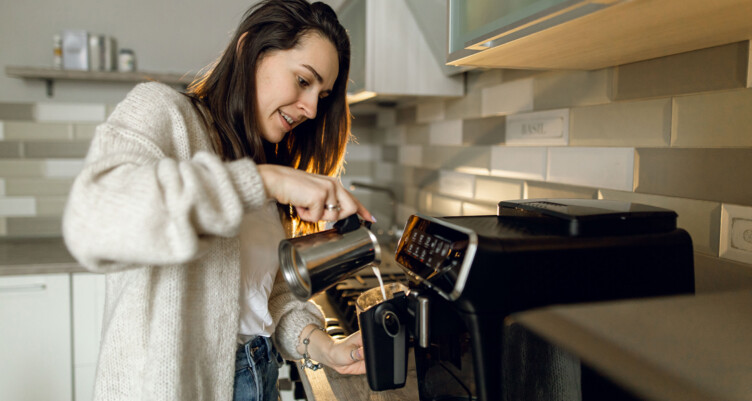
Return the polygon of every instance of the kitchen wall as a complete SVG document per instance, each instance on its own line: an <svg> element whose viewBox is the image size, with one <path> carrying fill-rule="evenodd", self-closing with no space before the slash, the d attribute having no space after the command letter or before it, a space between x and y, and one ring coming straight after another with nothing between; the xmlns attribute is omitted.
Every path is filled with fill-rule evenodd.
<svg viewBox="0 0 752 401"><path fill-rule="evenodd" d="M364 113L353 131L373 158L373 163L353 162L345 177L370 176L374 182L385 183L399 193L398 222L404 222L414 211L435 215L495 214L497 201L508 199L559 197L611 199L643 203L673 209L679 214L678 225L688 231L693 238L698 292L752 286L752 90L749 83L750 47L748 41L597 71L547 72L500 70L477 71L467 74L467 95L460 99L422 102L412 106ZM555 138L529 138L521 144L519 135L507 131L507 123L525 121L549 121L552 112L565 118L568 135ZM374 205L384 217L390 212L379 201Z"/></svg>
<svg viewBox="0 0 752 401"><path fill-rule="evenodd" d="M138 69L143 71L194 75L214 60L223 50L244 13L256 0L230 0L212 1L190 0L133 0L127 1L59 0L0 1L0 102L72 101L77 102L116 102L123 98L130 88L129 84L56 81L54 98L48 99L43 81L12 78L5 75L6 66L52 67L53 35L64 29L82 29L94 34L112 35L116 40L119 48L129 48L135 51ZM344 0L323 0L335 8Z"/></svg>
<svg viewBox="0 0 752 401"><path fill-rule="evenodd" d="M502 199L557 197L618 199L662 206L679 212L679 225L693 235L698 291L710 291L752 285L752 185L752 89L750 85L750 46L745 42L596 71L547 72L503 70L474 71L466 74L466 96L457 99L433 100L395 108L374 109L354 107L357 142L349 147L344 182L361 181L383 185L397 192L397 217L394 221L387 194L360 189L355 190L377 214L380 228L400 227L412 212L446 215L495 213L495 204ZM0 237L60 236L60 218L73 177L79 171L95 127L131 87L123 84L57 83L54 99L45 97L43 83L0 76ZM142 68L162 71L199 69L217 55L246 5L243 1L222 10L216 24L200 32L215 32L203 41L193 32L203 23L194 16L213 14L197 1L158 5L157 15L177 14L164 22L173 28L148 28L156 24L146 2L137 1L120 10L93 13L107 19L119 15L123 19L100 25L52 2L47 5L66 18L53 18L56 13L44 7L3 3L0 7L0 65L43 65L49 62L47 40L58 29L75 26L117 36L120 42L135 49ZM566 119L567 137L520 143L506 129L508 121L545 119L553 111ZM11 7L21 21L41 18L34 34L8 15ZM25 34L37 38L34 47L9 41ZM83 2L69 6L79 11L100 6ZM204 49L193 55L184 55L192 47ZM135 23L141 13L148 21ZM735 230L728 239L729 226Z"/></svg>

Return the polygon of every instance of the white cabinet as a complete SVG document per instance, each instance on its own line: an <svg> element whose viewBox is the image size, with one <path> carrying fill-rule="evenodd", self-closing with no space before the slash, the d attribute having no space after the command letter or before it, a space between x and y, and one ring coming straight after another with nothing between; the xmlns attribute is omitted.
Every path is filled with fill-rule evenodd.
<svg viewBox="0 0 752 401"><path fill-rule="evenodd" d="M104 275L85 273L63 273L55 274L7 276L0 277L0 400L25 401L91 401L93 397L93 385L99 347L104 301Z"/></svg>
<svg viewBox="0 0 752 401"><path fill-rule="evenodd" d="M27 401L71 401L73 394L72 386L70 274L38 275L0 277L0 400Z"/></svg>
<svg viewBox="0 0 752 401"><path fill-rule="evenodd" d="M441 63L436 60L426 39L405 0L353 0L344 4L338 13L340 20L349 33L351 42L351 60L349 93L351 102L377 96L381 99L398 100L402 97L429 96L458 97L464 95L464 81L462 75L446 76ZM446 25L446 20L437 22Z"/></svg>
<svg viewBox="0 0 752 401"><path fill-rule="evenodd" d="M96 365L98 356L103 314L105 290L105 280L104 275L87 273L74 273L72 277L72 310L73 344L73 376L75 401L91 401L93 397L93 389Z"/></svg>

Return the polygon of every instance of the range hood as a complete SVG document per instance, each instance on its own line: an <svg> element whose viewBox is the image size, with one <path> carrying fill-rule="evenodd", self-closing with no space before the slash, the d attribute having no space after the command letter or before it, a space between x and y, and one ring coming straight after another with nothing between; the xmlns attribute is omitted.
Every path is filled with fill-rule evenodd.
<svg viewBox="0 0 752 401"><path fill-rule="evenodd" d="M342 4L337 11L341 22L350 35L351 51L350 83L348 89L348 102L352 105L359 103L374 103L395 105L427 98L448 98L464 96L464 78L456 67L445 66L445 37L433 37L442 33L431 30L430 42L420 28L440 24L446 29L446 1L433 1L422 4L433 7L440 6L439 10L431 10L425 14L419 23L411 9L418 6L408 4L408 0L349 0ZM429 22L426 17L438 20Z"/></svg>

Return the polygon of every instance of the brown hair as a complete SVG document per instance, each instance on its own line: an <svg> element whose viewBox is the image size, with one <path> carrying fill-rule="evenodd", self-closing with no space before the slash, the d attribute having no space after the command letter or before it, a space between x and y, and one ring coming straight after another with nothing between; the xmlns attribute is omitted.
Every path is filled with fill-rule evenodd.
<svg viewBox="0 0 752 401"><path fill-rule="evenodd" d="M346 99L346 91L350 61L350 45L348 36L331 7L321 2L311 4L304 0L265 0L251 7L245 14L241 23L224 52L211 68L189 85L186 94L207 111L206 119L214 149L225 161L249 157L257 163L270 163L288 166L313 173L334 176L340 173L343 165L346 144L350 138L350 114ZM331 42L338 52L339 71L330 95L319 101L317 117L302 123L284 137L278 145L263 140L255 117L257 108L255 75L260 59L269 51L290 49L298 45L301 37L308 33L317 34ZM286 207L294 223L299 222L292 207ZM303 224L303 232L313 231L315 225Z"/></svg>

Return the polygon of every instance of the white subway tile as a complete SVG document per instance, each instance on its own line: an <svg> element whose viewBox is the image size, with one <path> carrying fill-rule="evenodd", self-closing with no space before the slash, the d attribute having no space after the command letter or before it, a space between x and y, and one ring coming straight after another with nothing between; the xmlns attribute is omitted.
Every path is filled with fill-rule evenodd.
<svg viewBox="0 0 752 401"><path fill-rule="evenodd" d="M475 177L472 175L443 170L439 172L439 193L461 197L472 198L475 190Z"/></svg>
<svg viewBox="0 0 752 401"><path fill-rule="evenodd" d="M533 111L534 87L532 78L528 78L514 81L486 88L482 90L482 116L501 115L505 115L529 111Z"/></svg>
<svg viewBox="0 0 752 401"><path fill-rule="evenodd" d="M553 147L549 149L547 172L547 181L551 182L586 186L591 187L633 191L634 183L635 148L605 148Z"/></svg>
<svg viewBox="0 0 752 401"><path fill-rule="evenodd" d="M497 205L481 204L475 203L463 202L462 207L462 215L467 216L490 215L497 215Z"/></svg>
<svg viewBox="0 0 752 401"><path fill-rule="evenodd" d="M508 116L506 119L506 130L505 145L511 145L534 146L566 146L569 141L569 109L559 109L536 112L526 113L520 113Z"/></svg>
<svg viewBox="0 0 752 401"><path fill-rule="evenodd" d="M4 132L4 122L2 121L0 121L0 140L4 140L5 139Z"/></svg>
<svg viewBox="0 0 752 401"><path fill-rule="evenodd" d="M0 197L0 216L9 217L28 217L36 215L36 200L32 197Z"/></svg>
<svg viewBox="0 0 752 401"><path fill-rule="evenodd" d="M5 179L1 178L0 179L0 196L5 196L6 194L6 190Z"/></svg>
<svg viewBox="0 0 752 401"><path fill-rule="evenodd" d="M448 198L434 194L431 199L431 206L430 211L432 215L439 216L456 216L461 215L462 209L462 202L458 200Z"/></svg>
<svg viewBox="0 0 752 401"><path fill-rule="evenodd" d="M505 147L497 146L491 148L491 175L514 178L540 180L544 180L546 176L546 171L547 155L546 148L538 147Z"/></svg>
<svg viewBox="0 0 752 401"><path fill-rule="evenodd" d="M495 179L488 179L480 177L476 177L475 200L497 202L503 200L520 199L522 196L523 186L523 182L506 181Z"/></svg>
<svg viewBox="0 0 752 401"><path fill-rule="evenodd" d="M35 104L35 120L42 122L100 122L105 120L106 116L106 106L102 104L70 103L45 103L41 102Z"/></svg>
<svg viewBox="0 0 752 401"><path fill-rule="evenodd" d="M422 153L423 147L418 145L407 145L399 148L399 160L401 165L420 167L422 164Z"/></svg>
<svg viewBox="0 0 752 401"><path fill-rule="evenodd" d="M44 161L44 176L52 178L61 177L75 177L80 173L84 165L84 159L48 159Z"/></svg>
<svg viewBox="0 0 752 401"><path fill-rule="evenodd" d="M429 129L429 143L433 145L462 145L463 137L462 120L450 120L448 121L438 122L430 124Z"/></svg>
<svg viewBox="0 0 752 401"><path fill-rule="evenodd" d="M443 101L437 101L435 102L427 102L418 104L416 108L416 123L426 123L440 121L445 118L445 105Z"/></svg>

